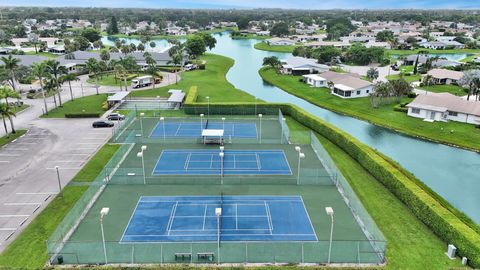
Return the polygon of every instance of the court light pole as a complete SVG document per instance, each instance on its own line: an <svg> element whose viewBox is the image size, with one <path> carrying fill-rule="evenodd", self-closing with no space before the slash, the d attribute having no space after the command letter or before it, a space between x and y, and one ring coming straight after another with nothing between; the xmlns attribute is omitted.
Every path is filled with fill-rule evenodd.
<svg viewBox="0 0 480 270"><path fill-rule="evenodd" d="M144 112L140 113L140 121L141 133L141 137L143 137L143 120L142 120L144 115L146 114L142 113Z"/></svg>
<svg viewBox="0 0 480 270"><path fill-rule="evenodd" d="M160 121L162 122L163 130L163 138L164 142L166 141L166 137L165 126L165 119L164 117L160 117Z"/></svg>
<svg viewBox="0 0 480 270"><path fill-rule="evenodd" d="M210 114L210 97L208 96L206 97L207 101L207 119L209 118Z"/></svg>
<svg viewBox="0 0 480 270"><path fill-rule="evenodd" d="M108 215L110 209L107 207L105 207L101 209L100 214L101 236L102 235L103 250L104 254L105 264L108 264L105 239L103 222L106 215Z"/></svg>
<svg viewBox="0 0 480 270"><path fill-rule="evenodd" d="M262 119L263 115L262 114L258 114L259 120L259 134L260 144L262 141Z"/></svg>
<svg viewBox="0 0 480 270"><path fill-rule="evenodd" d="M158 113L160 117L160 96L156 96L158 103Z"/></svg>
<svg viewBox="0 0 480 270"><path fill-rule="evenodd" d="M145 150L146 152L147 147L146 145L142 145L141 147L141 151L137 153L137 157L141 158L143 174L144 185L146 185L146 175L145 171L144 154Z"/></svg>
<svg viewBox="0 0 480 270"><path fill-rule="evenodd" d="M221 209L220 207L215 209L215 213L217 217L217 259L218 257L217 262L220 263L220 223L222 211L222 207Z"/></svg>
<svg viewBox="0 0 480 270"><path fill-rule="evenodd" d="M329 245L328 260L328 264L330 264L331 259L331 255L332 241L333 235L334 217L334 211L332 207L325 207L326 214L330 216L331 218L331 223L330 238Z"/></svg>
<svg viewBox="0 0 480 270"><path fill-rule="evenodd" d="M294 150L298 152L298 161L297 178L297 185L299 185L300 181L300 175L301 163L301 159L305 158L305 154L301 152L301 148L300 146L296 146Z"/></svg>
<svg viewBox="0 0 480 270"><path fill-rule="evenodd" d="M223 186L223 172L224 168L223 167L224 153L222 150L219 154L221 161L221 183Z"/></svg>
<svg viewBox="0 0 480 270"><path fill-rule="evenodd" d="M203 128L203 120L204 114L200 114L201 124L201 131Z"/></svg>

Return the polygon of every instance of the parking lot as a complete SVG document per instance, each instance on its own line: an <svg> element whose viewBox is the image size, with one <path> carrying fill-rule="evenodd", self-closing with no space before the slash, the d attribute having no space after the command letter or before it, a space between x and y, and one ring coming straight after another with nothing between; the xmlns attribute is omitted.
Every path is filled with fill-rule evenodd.
<svg viewBox="0 0 480 270"><path fill-rule="evenodd" d="M58 193L59 189L56 167L57 165L62 186L66 185L85 164L89 159L108 139L111 134L111 129L93 129L91 125L92 119L37 119L31 123L28 133L0 149L0 209L0 251L22 231L28 224L48 203Z"/></svg>

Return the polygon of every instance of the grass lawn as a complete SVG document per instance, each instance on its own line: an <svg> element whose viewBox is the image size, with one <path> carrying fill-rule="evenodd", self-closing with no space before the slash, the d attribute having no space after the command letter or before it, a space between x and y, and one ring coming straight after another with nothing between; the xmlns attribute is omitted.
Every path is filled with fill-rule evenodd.
<svg viewBox="0 0 480 270"><path fill-rule="evenodd" d="M420 89L427 90L427 91L439 93L446 92L453 94L453 95L462 96L466 95L467 93L462 87L455 85L432 85L430 86L425 86L417 87Z"/></svg>
<svg viewBox="0 0 480 270"><path fill-rule="evenodd" d="M2 137L0 137L0 147L1 147L9 143L14 140L23 135L27 132L27 130L21 129L20 130L16 130L16 133L13 134L11 133L10 132L8 136L6 135ZM8 127L10 127L9 124L10 123L7 123ZM1 127L3 130L3 126ZM1 124L2 126L3 124L3 123Z"/></svg>
<svg viewBox="0 0 480 270"><path fill-rule="evenodd" d="M41 52L35 53L35 51L28 51L30 52L25 52L25 55L34 55L43 56L51 58L57 58L59 55L46 52Z"/></svg>
<svg viewBox="0 0 480 270"><path fill-rule="evenodd" d="M88 186L82 185L78 186L74 185L68 185L63 190L61 196L57 196L28 226L0 255L0 268L17 268L42 269L47 259L47 251L45 242L50 236L68 212L88 188ZM108 144L103 146L85 167L77 174L72 181L92 181L100 172L103 167L118 149L120 145L112 145Z"/></svg>
<svg viewBox="0 0 480 270"><path fill-rule="evenodd" d="M16 106L14 109L15 113L17 114L21 112L30 107L28 104L24 104L20 106Z"/></svg>
<svg viewBox="0 0 480 270"><path fill-rule="evenodd" d="M410 117L403 113L392 110L396 104L385 105L375 109L372 108L369 98L358 98L345 100L330 94L329 89L323 88L314 88L299 81L299 77L295 76L277 74L272 68L260 69L260 74L264 80L288 92L326 109L348 115L388 128L413 136L417 136L442 143L454 144L469 149L480 150L480 130L473 125L455 122L439 122L429 123L416 118ZM404 98L401 102L407 102L412 99Z"/></svg>
<svg viewBox="0 0 480 270"><path fill-rule="evenodd" d="M465 63L473 61L475 58L479 56L479 54L473 54L469 56L468 56L465 58L460 60L460 62L464 62Z"/></svg>
<svg viewBox="0 0 480 270"><path fill-rule="evenodd" d="M209 96L211 102L254 102L255 98L247 93L239 89L236 89L232 84L228 82L225 76L229 69L235 63L231 58L213 54L206 54L200 58L206 61L206 70L195 70L181 73L181 80L176 84L153 89L149 89L136 91L132 91L130 95L132 97L154 97L158 96L165 97L169 97L168 90L173 89L180 89L187 93L191 86L198 86L198 102L206 102L206 96Z"/></svg>
<svg viewBox="0 0 480 270"><path fill-rule="evenodd" d="M408 82L415 82L420 81L421 77L421 76L417 74L418 75L403 75L403 78ZM389 80L396 80L400 79L401 75L397 74L393 75L388 75L386 78Z"/></svg>
<svg viewBox="0 0 480 270"><path fill-rule="evenodd" d="M275 52L292 53L296 46L286 45L277 45L271 46L264 42L259 42L254 45L254 48L258 50L270 51Z"/></svg>
<svg viewBox="0 0 480 270"><path fill-rule="evenodd" d="M257 36L259 35L248 33L250 34L244 34L235 36L231 36L232 39L252 39L263 40L268 39L273 37L271 36Z"/></svg>
<svg viewBox="0 0 480 270"><path fill-rule="evenodd" d="M447 258L444 253L447 244L443 242L437 237L420 221L411 213L407 207L351 157L345 152L337 146L318 134L318 138L329 153L339 169L346 178L366 209L374 220L384 235L387 241L387 265L384 269L450 269L452 268L461 269L459 259L453 261ZM288 116L287 123L293 135L301 131L308 131L308 129ZM301 137L296 139L302 141Z"/></svg>
<svg viewBox="0 0 480 270"><path fill-rule="evenodd" d="M95 95L78 98L72 101L69 101L63 104L63 107L59 107L52 110L48 112L48 115L43 115L40 117L47 118L64 118L66 114L76 114L84 113L88 114L92 113L93 114L97 113L102 114L106 111L102 107L103 103L107 100L107 94L101 94L99 95Z"/></svg>

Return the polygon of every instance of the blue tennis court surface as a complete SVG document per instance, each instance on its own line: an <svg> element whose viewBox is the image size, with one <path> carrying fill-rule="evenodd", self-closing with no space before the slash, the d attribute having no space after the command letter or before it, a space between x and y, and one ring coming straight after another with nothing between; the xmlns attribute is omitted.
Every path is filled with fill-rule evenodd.
<svg viewBox="0 0 480 270"><path fill-rule="evenodd" d="M201 137L201 133L203 129L224 129L224 137L241 138L257 138L257 132L255 123L247 123L225 122L226 123L210 120L206 126L206 121L201 122L175 122L157 123L150 136L153 137L163 137L165 134L165 137Z"/></svg>
<svg viewBox="0 0 480 270"><path fill-rule="evenodd" d="M283 150L224 150L223 170L220 155L219 157L220 150L163 150L153 171L153 175L219 175L223 172L224 175L291 175L292 173L285 154Z"/></svg>
<svg viewBox="0 0 480 270"><path fill-rule="evenodd" d="M178 242L201 241L217 241L218 233L218 219L215 215L215 208L222 208L222 214L220 220L220 241L318 241L301 196L167 196L140 197L120 242Z"/></svg>

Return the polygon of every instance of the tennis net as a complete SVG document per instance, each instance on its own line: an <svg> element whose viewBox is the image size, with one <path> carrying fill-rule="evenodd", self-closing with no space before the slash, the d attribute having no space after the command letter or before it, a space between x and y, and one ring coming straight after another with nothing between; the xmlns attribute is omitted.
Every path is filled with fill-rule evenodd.
<svg viewBox="0 0 480 270"><path fill-rule="evenodd" d="M207 119L205 123L205 129L208 129L209 120Z"/></svg>

